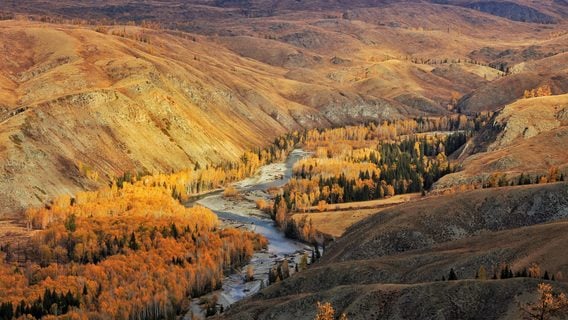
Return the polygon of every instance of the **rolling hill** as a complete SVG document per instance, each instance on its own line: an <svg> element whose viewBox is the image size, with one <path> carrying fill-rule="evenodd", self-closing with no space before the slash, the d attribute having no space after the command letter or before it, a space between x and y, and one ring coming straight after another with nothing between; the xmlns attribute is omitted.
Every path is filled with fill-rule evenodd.
<svg viewBox="0 0 568 320"><path fill-rule="evenodd" d="M307 270L268 288L255 296L232 307L225 316L226 319L313 319L316 301L331 301L339 313L347 313L350 319L446 318L491 319L516 319L520 317L518 303L531 298L539 279L475 280L476 273L482 265L490 277L506 264L517 271L537 261L543 271L567 273L568 257L563 249L566 238L568 211L568 184L561 183L542 186L526 186L472 191L449 196L434 197L384 210L351 227L343 237L331 244L321 260ZM456 271L459 281L440 281L452 268ZM565 282L554 282L554 286L567 290Z"/></svg>
<svg viewBox="0 0 568 320"><path fill-rule="evenodd" d="M531 300L541 279L523 278L492 280L474 279L482 265L491 277L506 264L518 271L534 263L558 277L553 286L568 292L563 274L568 274L568 257L564 246L568 238L568 184L558 183L486 189L446 194L464 185L477 187L502 178L508 183L522 174L536 178L554 169L568 175L568 3L563 0L433 0L429 1L359 0L191 0L131 1L123 0L0 1L0 238L28 238L31 233L22 225L24 208L46 205L56 196L97 189L126 172L162 173L238 160L244 151L266 146L279 136L292 131L410 118L495 112L490 122L450 157L458 170L441 178L427 196L376 212L364 211L366 217L329 245L321 261L229 308L224 319L313 319L316 301L329 301L352 319L520 319L518 304ZM552 96L523 99L524 92L544 85L551 86ZM458 275L458 281L441 281L452 268ZM327 212L324 219L333 219L333 212Z"/></svg>
<svg viewBox="0 0 568 320"><path fill-rule="evenodd" d="M72 19L80 12L88 12L81 17L102 22L97 26L8 20L0 23L3 59L0 66L0 108L3 174L0 181L2 213L16 213L24 207L45 203L54 195L92 188L126 171L165 172L201 164L236 160L245 149L265 145L276 136L288 131L317 126L330 126L372 120L448 114L446 107L453 93L480 95L490 85L501 89L511 76L502 78L501 72L486 65L490 60L479 63L465 62L469 53L489 46L488 37L503 40L514 32L522 38L532 38L543 26L518 23L458 6L431 4L384 4L365 11L356 6L344 17L332 6L327 13L312 14L307 7L300 10L279 9L270 16L258 18L227 19L236 5L218 7L208 4L187 4L186 12L206 10L211 17L198 28L185 28L196 33L130 26L104 25L104 21L126 12L138 17L138 10L151 12L159 21L178 21L175 2L120 8L119 2L103 6L98 2L60 2L56 5L4 2L0 10L28 10L36 14L56 13ZM525 63L516 76L523 77L541 69L538 62ZM552 50L564 42L564 37L542 40L542 51ZM99 182L93 182L78 171L78 162L99 175ZM525 47L519 40L506 40L501 45L517 52ZM535 86L538 80L524 85L514 85L517 92ZM374 20L367 13L372 12L380 20ZM564 56L554 56L559 65ZM478 18L469 20L464 17L472 14ZM559 91L565 87L560 79ZM147 6L160 6L151 10Z"/></svg>

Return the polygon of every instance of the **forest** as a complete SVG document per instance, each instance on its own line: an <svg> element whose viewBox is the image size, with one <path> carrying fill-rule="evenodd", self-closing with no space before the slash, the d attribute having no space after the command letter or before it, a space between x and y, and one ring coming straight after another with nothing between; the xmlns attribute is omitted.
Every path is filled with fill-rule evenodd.
<svg viewBox="0 0 568 320"><path fill-rule="evenodd" d="M1 319L25 317L40 318L65 314L71 318L155 319L172 318L187 308L188 299L202 295L220 287L225 274L245 264L255 251L267 247L267 240L260 235L223 226L212 211L201 207L187 208L182 205L190 196L220 188L251 175L263 164L283 160L302 136L296 132L277 138L268 148L245 152L239 162L201 166L198 162L191 168L170 174L146 174L127 172L97 190L80 192L74 195L61 195L43 207L27 209L24 215L31 238L23 243L5 243L0 248L0 299ZM98 180L98 174L79 162L78 171Z"/></svg>
<svg viewBox="0 0 568 320"><path fill-rule="evenodd" d="M301 147L312 152L314 156L297 161L293 169L293 177L275 197L272 214L276 222L289 236L312 242L316 231L309 220L295 221L289 218L289 213L315 210L324 211L334 204L382 199L405 193L426 193L439 178L454 171L456 167L447 157L461 148L472 135L487 123L492 115L487 113L472 117L458 116L435 118L420 118L327 129L316 129L307 131Z"/></svg>
<svg viewBox="0 0 568 320"><path fill-rule="evenodd" d="M250 232L222 227L214 213L203 207L185 208L163 187L123 184L122 188L109 188L77 197L73 202L70 197L59 197L49 208L29 209L30 226L42 228L33 233L32 238L23 250L3 246L4 253L0 266L0 303L6 312L2 317L6 319L28 315L39 318L49 315L67 314L72 318L154 319L171 318L182 311L189 297L196 297L220 287L223 274L245 264L255 251L267 247L266 239Z"/></svg>
<svg viewBox="0 0 568 320"><path fill-rule="evenodd" d="M260 235L223 226L212 211L201 207L187 208L182 205L191 196L220 188L254 174L261 165L282 160L304 136L297 131L277 138L268 147L245 152L238 161L201 166L198 162L186 169L171 174L126 172L96 190L58 196L44 207L26 209L24 216L31 238L23 243L5 243L0 248L0 319L27 317L42 318L63 315L74 318L153 319L173 318L187 308L188 300L219 288L225 274L244 265L256 250L266 248L267 240ZM99 181L99 175L83 163L77 161L77 170L93 181Z"/></svg>

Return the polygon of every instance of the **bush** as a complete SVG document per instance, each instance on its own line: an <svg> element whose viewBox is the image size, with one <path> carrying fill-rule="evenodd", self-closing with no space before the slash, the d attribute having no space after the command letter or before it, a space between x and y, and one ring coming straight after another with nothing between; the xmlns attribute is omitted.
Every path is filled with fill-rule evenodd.
<svg viewBox="0 0 568 320"><path fill-rule="evenodd" d="M237 189L232 186L228 186L227 189L226 187L223 193L223 196L228 198L231 197L237 197L239 194Z"/></svg>

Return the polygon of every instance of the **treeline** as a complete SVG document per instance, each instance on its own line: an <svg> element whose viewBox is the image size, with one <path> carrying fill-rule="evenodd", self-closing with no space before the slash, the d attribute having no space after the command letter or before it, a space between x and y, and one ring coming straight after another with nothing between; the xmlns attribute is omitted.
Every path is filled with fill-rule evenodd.
<svg viewBox="0 0 568 320"><path fill-rule="evenodd" d="M76 197L60 197L48 207L27 211L41 213L43 230L36 232L24 252L10 252L10 246L4 246L0 259L0 304L4 315L28 315L37 318L45 315L66 314L70 317L136 318L143 319L171 318L180 313L187 297L195 297L219 288L227 271L245 264L255 251L266 247L268 241L260 236L246 231L220 228L215 214L202 207L184 208L164 187L125 183L121 188L110 188ZM25 263L16 266L3 259L7 256L16 261L23 259ZM65 301L61 300L61 293L65 293Z"/></svg>
<svg viewBox="0 0 568 320"><path fill-rule="evenodd" d="M306 132L303 144L304 148L315 151L319 147L325 147L332 153L339 154L346 148L350 149L368 147L373 147L379 143L388 140L399 140L405 136L420 133L432 133L438 131L442 132L459 131L470 132L479 130L488 123L494 113L488 112L483 112L470 117L463 115L455 115L440 117L420 117L412 119L385 121L379 123L373 122L364 125L350 126L328 129L313 129Z"/></svg>
<svg viewBox="0 0 568 320"><path fill-rule="evenodd" d="M527 185L553 183L566 181L566 173L561 171L558 167L553 166L549 168L548 173L537 173L521 172L520 174L516 173L494 173L484 177L478 178L474 181L468 184L462 184L446 189L435 191L438 193L445 194L459 191L460 192L477 189Z"/></svg>
<svg viewBox="0 0 568 320"><path fill-rule="evenodd" d="M0 303L0 319L7 320L14 318L18 318L29 315L36 319L40 319L48 315L56 316L66 314L72 308L80 306L80 300L69 291L65 294L56 292L55 289L49 290L51 289L46 288L44 294L29 305L22 301L14 307L12 302ZM87 287L84 287L83 295L87 295Z"/></svg>
<svg viewBox="0 0 568 320"><path fill-rule="evenodd" d="M525 99L538 97L551 96L552 94L552 90L550 86L548 85L544 85L537 88L529 90L525 90L523 96Z"/></svg>
<svg viewBox="0 0 568 320"><path fill-rule="evenodd" d="M110 26L138 26L144 28L158 30L164 29L163 24L156 21L145 20L133 21L135 20L122 21L105 17L97 17L96 19L74 18L66 18L62 16L28 14L0 13L0 17L4 20L17 20L36 21L45 23L60 24L67 24L85 26L99 26L103 25Z"/></svg>
<svg viewBox="0 0 568 320"><path fill-rule="evenodd" d="M502 264L499 266L493 268L492 274L489 274L486 268L482 265L475 273L474 278L480 280L493 280L519 278L531 278L552 281L561 281L565 279L561 272L553 273L546 270L543 272L539 265L533 262L527 269L527 267L514 271L509 264ZM467 279L467 277L461 278L455 270L451 268L447 277L442 276L441 280L444 281L448 280L449 281L463 279Z"/></svg>
<svg viewBox="0 0 568 320"><path fill-rule="evenodd" d="M438 59L434 58L416 57L405 56L401 58L402 60L409 61L415 64L427 64L431 65L452 64L458 64L463 63L472 64L489 67L494 68L496 67L489 64L485 63L472 59L460 58L442 58Z"/></svg>
<svg viewBox="0 0 568 320"><path fill-rule="evenodd" d="M564 173L559 171L558 167L550 167L547 174L532 174L523 172L516 177L510 177L505 174L501 174L497 173L491 175L482 183L482 187L485 188L513 186L536 184L554 183L561 181L565 181L565 177Z"/></svg>
<svg viewBox="0 0 568 320"><path fill-rule="evenodd" d="M272 144L265 148L257 148L244 152L237 162L226 162L214 165L207 165L203 166L197 161L194 166L171 174L160 173L153 174L146 172L135 172L127 171L118 177L111 179L108 188L102 188L96 192L80 192L70 201L79 203L87 201L101 193L114 193L126 184L138 186L147 186L164 188L174 198L185 202L190 196L206 192L223 187L233 182L239 181L254 174L261 166L271 163L285 160L291 150L305 138L305 134L296 131L276 138ZM77 170L84 176L96 181L99 175L93 169L77 160ZM41 228L41 224L34 223L34 227Z"/></svg>

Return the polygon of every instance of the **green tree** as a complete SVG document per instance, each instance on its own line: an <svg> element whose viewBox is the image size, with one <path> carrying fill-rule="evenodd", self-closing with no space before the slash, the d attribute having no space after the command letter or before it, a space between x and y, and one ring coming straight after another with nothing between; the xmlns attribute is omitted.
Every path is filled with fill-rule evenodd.
<svg viewBox="0 0 568 320"><path fill-rule="evenodd" d="M76 218L75 214L72 214L68 216L64 223L66 230L70 231L71 232L75 232L76 230Z"/></svg>
<svg viewBox="0 0 568 320"><path fill-rule="evenodd" d="M451 281L459 279L457 278L457 274L455 272L453 268L452 267L449 273L448 280Z"/></svg>

